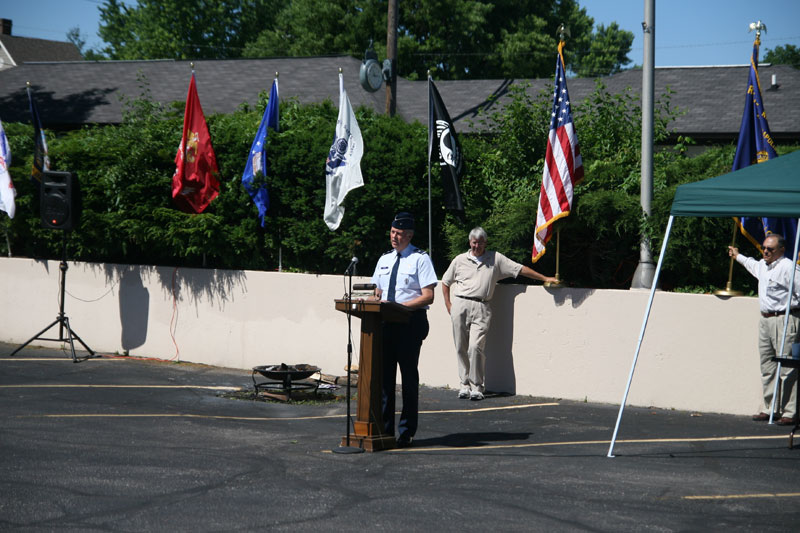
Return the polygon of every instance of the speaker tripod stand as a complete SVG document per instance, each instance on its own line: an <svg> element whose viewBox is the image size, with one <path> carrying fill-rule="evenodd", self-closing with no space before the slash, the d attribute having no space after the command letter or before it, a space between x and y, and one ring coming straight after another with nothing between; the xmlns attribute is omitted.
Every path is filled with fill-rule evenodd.
<svg viewBox="0 0 800 533"><path fill-rule="evenodd" d="M63 229L62 254L62 259L60 263L60 286L59 313L56 319L30 339L18 347L10 356L14 355L35 340L62 342L69 342L72 358L74 363L80 362L95 356L95 352L90 348L84 342L70 327L69 320L64 311L65 299L65 291L66 273L68 268L66 256L67 236L67 231ZM41 335L57 324L59 325L59 338L46 338ZM77 357L73 340L76 340L88 351L90 355L82 357Z"/></svg>

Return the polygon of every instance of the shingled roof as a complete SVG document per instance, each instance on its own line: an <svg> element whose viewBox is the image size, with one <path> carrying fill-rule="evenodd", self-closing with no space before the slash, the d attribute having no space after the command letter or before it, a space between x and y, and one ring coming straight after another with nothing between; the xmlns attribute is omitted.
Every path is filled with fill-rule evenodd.
<svg viewBox="0 0 800 533"><path fill-rule="evenodd" d="M0 34L0 68L6 68L20 65L26 62L45 61L82 61L82 56L76 45L70 42L65 42Z"/></svg>
<svg viewBox="0 0 800 533"><path fill-rule="evenodd" d="M66 129L89 123L112 124L122 121L122 98L137 98L142 92L142 80L146 80L151 98L164 103L185 100L191 69L189 61L99 61L28 63L0 72L0 120L9 121L30 121L25 85L30 81L45 128ZM275 72L280 72L280 99L296 98L300 103L338 101L338 69L342 68L345 86L353 106L365 106L383 114L385 106L385 91L367 93L359 84L360 60L349 56L322 56L318 57L194 61L199 96L205 113L232 113L243 101L254 105L260 91L268 89ZM687 112L669 126L681 134L689 135L700 141L731 141L738 134L748 78L748 65L738 66L683 67L657 68L655 72L656 97L670 87L674 92L670 103ZM437 86L459 131L482 127L479 123L470 124L480 111L502 105L510 87L516 83L530 83L528 90L532 95L551 90L552 79L486 80L438 81ZM759 70L765 107L773 135L777 141L800 142L800 70L785 65L762 65ZM427 121L427 82L401 79L397 89L397 114L406 121ZM621 92L628 86L637 97L641 89L642 72L635 68L601 79L610 92ZM596 79L571 77L568 81L571 100L582 101L595 89ZM772 75L777 77L777 87L770 88Z"/></svg>

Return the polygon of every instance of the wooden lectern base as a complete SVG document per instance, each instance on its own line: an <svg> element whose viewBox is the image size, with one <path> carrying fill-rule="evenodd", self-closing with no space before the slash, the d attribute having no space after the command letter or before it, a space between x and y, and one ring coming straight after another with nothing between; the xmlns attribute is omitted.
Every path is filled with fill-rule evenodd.
<svg viewBox="0 0 800 533"><path fill-rule="evenodd" d="M370 452L393 449L397 447L395 438L393 436L385 435L363 436L356 435L351 433L350 436L350 446L360 447L366 451ZM341 446L347 446L347 436L342 437Z"/></svg>

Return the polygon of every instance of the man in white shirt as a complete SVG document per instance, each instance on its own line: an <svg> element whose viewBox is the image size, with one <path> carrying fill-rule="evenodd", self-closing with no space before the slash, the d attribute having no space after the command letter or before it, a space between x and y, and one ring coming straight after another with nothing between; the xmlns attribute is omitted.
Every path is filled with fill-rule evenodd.
<svg viewBox="0 0 800 533"><path fill-rule="evenodd" d="M795 274L795 282L794 291L790 288L792 269L797 267L792 260L784 256L785 250L785 240L781 235L771 234L764 239L762 246L763 259L759 260L739 254L737 247L728 246L728 251L731 256L758 280L758 294L761 316L759 320L759 337L758 341L763 392L763 407L760 412L753 416L754 421L768 421L775 385L777 363L772 361L772 357L791 357L791 344L798 341L800 326L800 273ZM782 366L780 375L782 390L780 401L776 401L776 415L780 413L780 418L775 422L780 425L793 425L796 419L796 369ZM779 349L782 336L787 300L791 293L791 307L784 349Z"/></svg>
<svg viewBox="0 0 800 533"><path fill-rule="evenodd" d="M484 400L485 353L484 349L491 318L491 308L489 303L493 295L497 280L522 275L532 279L557 283L557 278L547 277L527 267L513 261L498 252L486 250L487 234L483 228L477 226L469 234L470 250L455 257L442 278L442 288L444 301L451 318L455 346L457 354L460 388L458 395L461 399ZM451 287L455 295L451 301Z"/></svg>

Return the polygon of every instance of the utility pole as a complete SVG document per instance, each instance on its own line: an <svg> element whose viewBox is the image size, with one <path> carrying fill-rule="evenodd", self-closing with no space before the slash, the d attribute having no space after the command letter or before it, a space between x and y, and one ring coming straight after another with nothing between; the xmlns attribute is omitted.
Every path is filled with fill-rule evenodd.
<svg viewBox="0 0 800 533"><path fill-rule="evenodd" d="M398 4L397 0L388 0L387 28L387 60L390 66L387 79L385 68L384 71L386 86L386 114L389 116L394 116L396 112L396 86L397 46L398 8Z"/></svg>
<svg viewBox="0 0 800 533"><path fill-rule="evenodd" d="M653 149L654 135L653 131L654 111L654 66L655 22L655 0L644 0L644 20L642 24L643 31L644 49L642 88L642 120L641 143L641 186L640 201L643 213L646 218L651 215L651 207L653 195ZM654 280L655 268L652 257L649 239L646 234L641 234L640 259L632 280L631 288L638 289L650 289Z"/></svg>

